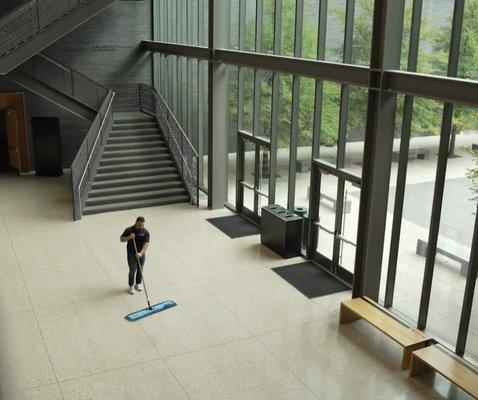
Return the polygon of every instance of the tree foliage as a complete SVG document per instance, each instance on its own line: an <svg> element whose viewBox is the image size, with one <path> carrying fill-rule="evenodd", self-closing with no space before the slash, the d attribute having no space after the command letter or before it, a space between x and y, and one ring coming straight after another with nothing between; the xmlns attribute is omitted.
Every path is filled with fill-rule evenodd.
<svg viewBox="0 0 478 400"><path fill-rule="evenodd" d="M443 25L423 18L421 26L418 65L418 72L442 75L446 75L451 32L451 16ZM462 35L459 70L459 77L478 79L478 25L475 19L478 14L478 0L467 0ZM365 66L369 64L372 28L373 0L357 0L354 21L352 63ZM321 145L334 147L338 138L341 85L324 81L322 101L322 117L320 135ZM442 103L432 100L416 98L414 103L412 136L439 135L441 123ZM315 80L308 78L300 78L299 121L298 139L299 145L310 145L312 141L315 98ZM351 86L349 94L349 104L347 118L347 133L349 140L358 140L364 136L367 102L367 90ZM291 121L292 85L292 76L280 75L280 82L278 134L280 147L288 147ZM345 8L331 1L329 5L326 56L326 60L341 61L343 49L343 38L330 37L332 33L330 26L343 26L345 22ZM282 0L281 55L293 56L294 51L295 9L296 0ZM270 136L271 121L272 73L263 72L261 77L260 134L264 136ZM317 23L306 13L303 24L302 43L302 58L317 58ZM273 46L274 20L274 0L264 0L264 7L262 52L271 53ZM253 71L249 70L245 72L244 93L244 128L252 130L252 116L254 92L254 84ZM473 112L470 108L457 106L454 113L453 126L453 134L476 128L476 118L472 117ZM401 68L406 70L407 64L412 8L412 2L408 1L406 5L401 53ZM248 18L244 41L246 50L253 51L255 47L255 18ZM403 97L399 95L395 135L400 136L401 116L403 112ZM231 103L236 104L237 90L231 90ZM230 128L235 132L235 125ZM232 113L236 112L232 106Z"/></svg>

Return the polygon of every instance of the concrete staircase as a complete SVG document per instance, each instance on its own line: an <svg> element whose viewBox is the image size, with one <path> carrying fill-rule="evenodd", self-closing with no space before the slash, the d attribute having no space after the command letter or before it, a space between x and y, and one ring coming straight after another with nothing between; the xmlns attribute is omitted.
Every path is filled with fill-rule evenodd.
<svg viewBox="0 0 478 400"><path fill-rule="evenodd" d="M111 133L109 137L84 208L83 214L91 214L191 201L175 165L163 136L154 118L144 113L136 112L134 113L117 113Z"/></svg>

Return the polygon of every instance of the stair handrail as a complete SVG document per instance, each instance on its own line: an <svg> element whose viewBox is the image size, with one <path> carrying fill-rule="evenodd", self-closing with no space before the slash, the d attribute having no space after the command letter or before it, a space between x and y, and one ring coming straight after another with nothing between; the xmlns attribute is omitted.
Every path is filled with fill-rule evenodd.
<svg viewBox="0 0 478 400"><path fill-rule="evenodd" d="M17 71L24 72L36 80L43 83L60 92L72 98L76 101L96 111L99 110L108 94L109 89L85 75L45 54L39 53L18 67ZM94 97L90 96L94 91Z"/></svg>
<svg viewBox="0 0 478 400"><path fill-rule="evenodd" d="M199 156L185 132L164 99L154 86L143 84L139 84L139 100L140 110L151 114L155 116L165 137L175 163L188 192L193 205L199 206Z"/></svg>
<svg viewBox="0 0 478 400"><path fill-rule="evenodd" d="M81 219L83 210L88 192L99 164L100 158L113 123L113 101L115 96L114 92L110 90L89 130L83 141L71 167L71 175L73 196L74 220Z"/></svg>
<svg viewBox="0 0 478 400"><path fill-rule="evenodd" d="M40 0L32 0L11 10L1 17L0 22L0 59L26 41L37 35L44 30L49 28L51 24L59 20L88 3L90 0L76 0L74 3L70 2L63 4L64 9L62 10L58 0L43 0L42 5L43 9L48 10L49 4L54 13L46 13L42 15L40 4ZM10 40L5 40L7 33Z"/></svg>

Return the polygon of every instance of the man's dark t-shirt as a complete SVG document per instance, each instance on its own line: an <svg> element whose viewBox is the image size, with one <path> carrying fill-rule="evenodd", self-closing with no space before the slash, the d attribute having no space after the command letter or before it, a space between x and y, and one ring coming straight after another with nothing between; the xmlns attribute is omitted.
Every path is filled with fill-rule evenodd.
<svg viewBox="0 0 478 400"><path fill-rule="evenodd" d="M132 227L126 228L121 237L128 237L131 233L135 233L135 240L138 252L140 252L143 248L145 243L149 243L150 239L150 235L148 231L144 228L138 231L135 230L133 225ZM132 239L127 242L127 252L131 254L135 255L136 253Z"/></svg>

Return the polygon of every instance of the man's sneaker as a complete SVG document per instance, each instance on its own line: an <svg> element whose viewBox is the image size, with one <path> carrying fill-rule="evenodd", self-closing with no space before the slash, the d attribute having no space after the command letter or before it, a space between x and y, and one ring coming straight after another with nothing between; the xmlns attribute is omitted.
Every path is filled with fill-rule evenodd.
<svg viewBox="0 0 478 400"><path fill-rule="evenodd" d="M141 284L137 284L134 286L134 290L135 289L138 291L142 291L142 289Z"/></svg>
<svg viewBox="0 0 478 400"><path fill-rule="evenodd" d="M129 293L133 295L134 293L135 295L135 288L132 286L130 286L129 289Z"/></svg>

